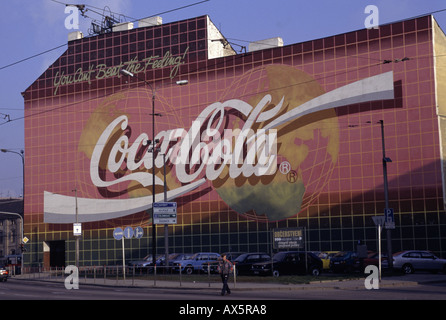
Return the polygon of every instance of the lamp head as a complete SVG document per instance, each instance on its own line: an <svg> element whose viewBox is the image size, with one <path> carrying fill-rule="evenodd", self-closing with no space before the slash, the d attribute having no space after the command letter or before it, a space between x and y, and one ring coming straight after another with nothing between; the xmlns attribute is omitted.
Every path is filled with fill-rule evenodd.
<svg viewBox="0 0 446 320"><path fill-rule="evenodd" d="M175 82L177 83L175 84L182 86L183 85L187 85L188 84L188 80L180 80Z"/></svg>
<svg viewBox="0 0 446 320"><path fill-rule="evenodd" d="M122 74L126 76L134 77L134 74L130 72L125 69L121 69L120 72Z"/></svg>

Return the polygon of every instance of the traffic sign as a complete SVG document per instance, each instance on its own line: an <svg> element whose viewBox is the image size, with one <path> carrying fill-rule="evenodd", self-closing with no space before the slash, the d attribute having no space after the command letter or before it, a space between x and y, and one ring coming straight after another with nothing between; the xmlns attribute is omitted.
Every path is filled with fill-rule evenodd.
<svg viewBox="0 0 446 320"><path fill-rule="evenodd" d="M133 236L134 232L132 227L126 227L124 230L124 237L128 239L131 239Z"/></svg>
<svg viewBox="0 0 446 320"><path fill-rule="evenodd" d="M385 208L384 212L385 218L385 228L388 229L395 229L394 212L393 208Z"/></svg>
<svg viewBox="0 0 446 320"><path fill-rule="evenodd" d="M177 222L177 203L175 202L157 202L159 203L154 203L153 210L153 223L156 224L176 224Z"/></svg>
<svg viewBox="0 0 446 320"><path fill-rule="evenodd" d="M372 218L375 224L375 225L379 226L377 225L383 226L385 222L385 216L373 216Z"/></svg>
<svg viewBox="0 0 446 320"><path fill-rule="evenodd" d="M123 232L122 228L118 227L116 228L115 228L113 232L113 236L116 240L120 240L122 239L124 235L124 230Z"/></svg>
<svg viewBox="0 0 446 320"><path fill-rule="evenodd" d="M73 223L73 235L76 236L81 236L82 234L82 230L81 223Z"/></svg>
<svg viewBox="0 0 446 320"><path fill-rule="evenodd" d="M135 238L139 239L142 238L143 234L143 228L139 226L134 229L134 234Z"/></svg>

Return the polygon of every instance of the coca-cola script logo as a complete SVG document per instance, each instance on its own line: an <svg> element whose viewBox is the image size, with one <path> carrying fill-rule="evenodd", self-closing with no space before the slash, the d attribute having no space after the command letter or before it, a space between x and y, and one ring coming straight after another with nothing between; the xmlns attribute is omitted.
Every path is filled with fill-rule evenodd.
<svg viewBox="0 0 446 320"><path fill-rule="evenodd" d="M155 152L147 152L149 137L147 133L142 133L130 144L128 134L129 130L129 118L125 115L119 116L107 127L101 135L93 151L90 169L91 180L96 187L107 187L128 181L137 181L144 187L151 185L153 177L152 157L156 155L155 163L167 161L174 165L178 181L183 184L192 182L202 177L212 181L219 177L225 166L229 165L230 177L234 179L241 175L245 177L268 175L274 174L276 170L276 129L270 129L267 134L265 130L252 131L251 125L255 122L264 121L281 109L282 102L273 111L261 112L272 100L268 94L254 109L249 105L239 100L233 100L222 103L215 103L206 108L192 124L188 132L183 128L160 131L155 138ZM228 116L226 109L235 111L248 118L242 130L222 129L222 125ZM129 173L117 178L106 180L100 176L100 160L106 157L108 171L113 174L121 170ZM155 185L163 185L163 180L155 175ZM117 139L113 138L119 132Z"/></svg>
<svg viewBox="0 0 446 320"><path fill-rule="evenodd" d="M143 88L128 90L117 93L100 102L85 125L80 139L78 152L85 156L80 165L78 208L80 222L107 220L128 216L152 208L152 179L155 174L155 201L164 201L164 163L166 168L167 201L171 201L197 190L211 190L210 200L223 200L231 209L252 219L271 221L283 219L297 214L314 201L326 184L336 163L339 150L339 130L334 107L374 100L393 99L393 76L391 72L364 79L325 93L319 84L306 73L288 66L272 65L253 69L242 76L224 91L221 102L212 102L194 116L187 118L185 111L177 112L178 106L172 106L172 101L162 94L156 96L156 110L165 116L156 119L155 151L149 143L151 139L152 123L147 111L151 100L151 91ZM44 192L45 223L73 223L72 209L63 204L72 201L72 196ZM284 160L290 165L286 175L277 170ZM155 168L151 165L155 155ZM292 179L286 176L293 172Z"/></svg>

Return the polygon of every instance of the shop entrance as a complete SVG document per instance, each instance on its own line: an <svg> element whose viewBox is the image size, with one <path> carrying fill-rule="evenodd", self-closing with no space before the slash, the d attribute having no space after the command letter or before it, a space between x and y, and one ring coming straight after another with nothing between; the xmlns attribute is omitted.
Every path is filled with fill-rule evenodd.
<svg viewBox="0 0 446 320"><path fill-rule="evenodd" d="M48 241L44 242L44 264L45 268L52 267L64 267L65 265L65 242L64 240L61 240L57 241Z"/></svg>

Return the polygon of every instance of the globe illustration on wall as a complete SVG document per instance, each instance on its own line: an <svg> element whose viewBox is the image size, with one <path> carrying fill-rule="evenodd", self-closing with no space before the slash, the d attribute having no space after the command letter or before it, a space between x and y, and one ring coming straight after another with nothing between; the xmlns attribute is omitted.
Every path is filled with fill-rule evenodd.
<svg viewBox="0 0 446 320"><path fill-rule="evenodd" d="M226 167L222 174L212 184L223 201L232 209L238 213L252 219L265 222L283 220L296 215L307 209L309 205L315 201L327 185L338 158L339 148L339 126L335 111L331 109L317 112L301 117L277 127L277 170L271 175L244 177L240 176L235 179L228 179L228 171ZM277 116L281 115L324 93L323 89L314 78L302 71L292 67L283 65L269 65L255 68L241 75L225 92L219 101L225 101L231 99L240 99L255 107L266 94L272 95L271 105L266 107L271 109L284 99L281 109ZM229 121L228 128L239 128L243 126L242 119L233 116ZM254 131L265 126L268 122L258 124Z"/></svg>
<svg viewBox="0 0 446 320"><path fill-rule="evenodd" d="M137 181L129 181L104 188L95 187L92 183L90 173L91 160L93 151L100 136L107 126L118 117L125 115L128 119L128 127L123 131L119 125L108 140L104 149L105 156L100 159L99 166L99 174L104 181L112 181L131 172L127 167L126 161L122 162L121 168L115 172L110 172L107 163L107 157L116 143L120 144L119 137L126 135L130 145L141 134L145 132L150 140L152 135L152 91L143 87L118 92L98 101L91 101L93 111L86 122L79 140L78 149L79 153L83 155L82 161L78 161L76 173L78 182L78 192L80 197L113 199L146 197L152 195L152 185L144 187ZM156 108L155 112L161 115L155 118L155 134L164 130L182 128L183 124L179 116L175 113L160 90L156 96L155 104ZM134 226L151 224L150 216L146 211L105 221L110 227L126 225ZM172 167L169 162L166 166L166 181L168 188L176 188L180 186L172 170ZM158 154L155 160L155 176L163 180L163 157ZM149 145L141 145L135 160L137 162L149 152ZM162 185L156 185L155 194L162 194L164 189ZM141 166L135 172L153 172L152 169L148 170Z"/></svg>

